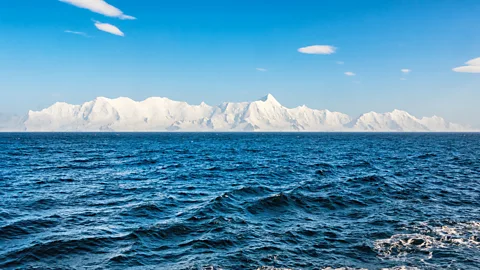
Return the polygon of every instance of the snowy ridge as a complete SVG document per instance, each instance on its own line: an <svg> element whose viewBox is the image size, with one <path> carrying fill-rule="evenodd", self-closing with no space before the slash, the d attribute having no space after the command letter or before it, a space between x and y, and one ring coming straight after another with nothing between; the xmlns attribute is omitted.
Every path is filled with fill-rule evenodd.
<svg viewBox="0 0 480 270"><path fill-rule="evenodd" d="M125 97L111 99L100 97L80 105L75 105L59 102L41 111L30 111L19 127L20 130L29 131L400 131L469 131L461 125L450 123L438 116L418 119L404 111L396 110L386 113L369 112L354 119L343 113L311 109L305 106L293 108L287 108L280 104L272 95L268 95L256 101L235 103L231 102L226 102L216 106L210 106L202 102L200 105L190 105L185 102L174 101L167 98L154 97L138 102Z"/></svg>

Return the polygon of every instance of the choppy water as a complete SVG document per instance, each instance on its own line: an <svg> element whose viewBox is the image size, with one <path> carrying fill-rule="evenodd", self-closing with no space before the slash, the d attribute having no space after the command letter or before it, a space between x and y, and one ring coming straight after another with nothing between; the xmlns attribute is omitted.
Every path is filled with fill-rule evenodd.
<svg viewBox="0 0 480 270"><path fill-rule="evenodd" d="M480 269L480 134L297 134L211 134L12 134L0 134L0 268L77 269L280 269Z"/></svg>

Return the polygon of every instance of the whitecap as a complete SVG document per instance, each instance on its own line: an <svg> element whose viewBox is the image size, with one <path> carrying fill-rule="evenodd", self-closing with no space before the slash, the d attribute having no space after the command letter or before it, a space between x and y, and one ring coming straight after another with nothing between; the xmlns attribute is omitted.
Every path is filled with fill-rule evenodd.
<svg viewBox="0 0 480 270"><path fill-rule="evenodd" d="M452 248L456 247L469 248L476 248L480 247L480 222L472 221L467 222L449 223L445 225L431 225L425 222L419 223L413 226L404 229L412 231L414 233L406 234L396 234L387 239L381 239L374 242L374 249L380 257L391 259L402 259L413 253L425 255L423 259L431 259L434 254L434 250L438 248Z"/></svg>

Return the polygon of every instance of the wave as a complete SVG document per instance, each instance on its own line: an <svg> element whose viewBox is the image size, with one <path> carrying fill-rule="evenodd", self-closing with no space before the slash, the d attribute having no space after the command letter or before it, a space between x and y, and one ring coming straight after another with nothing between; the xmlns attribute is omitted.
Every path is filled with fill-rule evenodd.
<svg viewBox="0 0 480 270"><path fill-rule="evenodd" d="M311 167L317 167L325 169L332 169L336 166L334 166L328 163L321 162L319 163L315 163L308 165Z"/></svg>
<svg viewBox="0 0 480 270"><path fill-rule="evenodd" d="M0 227L0 240L9 240L19 238L21 238L25 235L33 234L42 232L46 230L51 229L59 225L61 221L54 219L29 219L27 220L22 220Z"/></svg>
<svg viewBox="0 0 480 270"><path fill-rule="evenodd" d="M186 224L178 223L172 224L160 224L144 228L135 229L132 233L129 234L129 238L132 238L140 240L145 239L150 239L163 240L186 236L197 231L197 228L194 226L190 226Z"/></svg>
<svg viewBox="0 0 480 270"><path fill-rule="evenodd" d="M366 160L362 160L358 161L354 161L349 163L344 164L340 164L336 166L336 168L341 169L353 169L358 168L363 169L370 168L374 168L374 167L373 163Z"/></svg>
<svg viewBox="0 0 480 270"><path fill-rule="evenodd" d="M216 249L224 249L228 248L233 247L237 244L236 243L235 241L230 239L193 239L195 240L191 240L178 244L179 247L187 247L187 246L194 249L209 249L207 250Z"/></svg>
<svg viewBox="0 0 480 270"><path fill-rule="evenodd" d="M323 208L332 210L350 207L362 207L367 205L359 200L339 195L331 195L323 196L319 195L315 196L309 196L302 194L299 191L294 193L280 193L259 199L248 204L247 209L250 213L255 214L270 211L292 211L303 210L309 212L315 212Z"/></svg>
<svg viewBox="0 0 480 270"><path fill-rule="evenodd" d="M82 166L80 165L67 164L65 165L59 165L54 168L52 167L47 168L50 170L56 170L56 169L68 171L69 170L80 170L92 171L104 168L107 168L111 166L112 165L104 164L95 164L95 166L87 165Z"/></svg>
<svg viewBox="0 0 480 270"><path fill-rule="evenodd" d="M126 165L135 166L150 165L154 165L158 163L159 161L155 159L140 159L142 160L138 160L127 163Z"/></svg>
<svg viewBox="0 0 480 270"><path fill-rule="evenodd" d="M171 169L182 168L183 166L184 165L177 163L173 163L175 164L170 164L164 165L159 167L158 169L163 170Z"/></svg>
<svg viewBox="0 0 480 270"><path fill-rule="evenodd" d="M84 158L82 159L75 159L70 162L77 163L85 163L94 162L100 160L104 160L100 158Z"/></svg>
<svg viewBox="0 0 480 270"><path fill-rule="evenodd" d="M339 268L333 267L324 267L326 268L321 268L321 270L370 270L366 268L341 267L337 267ZM420 269L415 267L401 266L394 266L396 267L386 268L381 268L381 270L420 270ZM292 270L294 269L288 268L276 268L272 266L263 266L256 269L259 270Z"/></svg>
<svg viewBox="0 0 480 270"><path fill-rule="evenodd" d="M30 262L37 262L41 257L43 261L56 258L61 259L68 255L76 254L95 253L108 247L113 247L118 239L115 237L87 237L89 238L84 238L65 240L58 240L46 241L39 243L34 243L26 247L11 251L0 256L0 268L17 268Z"/></svg>
<svg viewBox="0 0 480 270"><path fill-rule="evenodd" d="M143 203L145 204L136 205L125 210L120 213L120 215L124 216L141 217L148 217L157 216L165 213L166 211L166 207L163 207L158 205L154 203Z"/></svg>
<svg viewBox="0 0 480 270"><path fill-rule="evenodd" d="M431 259L435 250L442 249L451 249L452 247L475 248L480 248L480 222L471 221L465 222L453 223L449 225L433 226L426 223L421 223L410 228L415 233L396 234L387 239L382 239L374 241L374 248L380 257L397 259L407 257L413 254L423 254L424 259Z"/></svg>
<svg viewBox="0 0 480 270"><path fill-rule="evenodd" d="M348 182L357 183L381 183L386 181L387 180L383 177L375 175L370 175L368 176L352 178L348 179Z"/></svg>
<svg viewBox="0 0 480 270"><path fill-rule="evenodd" d="M271 266L262 266L256 269L257 270L292 270L294 269L288 268L278 268Z"/></svg>
<svg viewBox="0 0 480 270"><path fill-rule="evenodd" d="M243 197L246 196L256 196L265 194L273 192L274 191L270 188L265 186L245 186L238 189L225 193L225 195L230 196L234 196L232 197L239 196Z"/></svg>
<svg viewBox="0 0 480 270"><path fill-rule="evenodd" d="M37 210L46 210L58 207L61 203L61 202L53 198L44 198L40 199L34 200L29 203L28 204L29 208Z"/></svg>
<svg viewBox="0 0 480 270"><path fill-rule="evenodd" d="M388 239L384 239L375 241L374 245L374 249L378 252L379 256L386 257L404 257L412 253L421 252L427 254L430 259L432 255L431 250L436 243L436 239L430 236L418 234L396 234Z"/></svg>
<svg viewBox="0 0 480 270"><path fill-rule="evenodd" d="M424 153L426 154L422 154L416 157L419 159L427 159L436 157L437 155L433 153Z"/></svg>

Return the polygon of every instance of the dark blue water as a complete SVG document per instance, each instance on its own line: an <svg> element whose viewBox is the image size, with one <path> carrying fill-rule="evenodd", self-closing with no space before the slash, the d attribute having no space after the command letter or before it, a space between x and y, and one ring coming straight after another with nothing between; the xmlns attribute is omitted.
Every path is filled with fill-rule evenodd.
<svg viewBox="0 0 480 270"><path fill-rule="evenodd" d="M480 134L336 134L332 133L246 134L210 133L184 134L0 134L0 269L239 269L327 269L332 268L351 269L480 269Z"/></svg>

